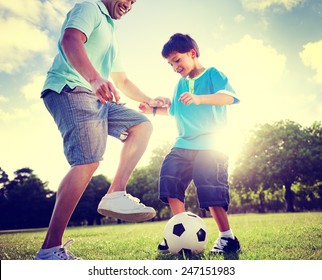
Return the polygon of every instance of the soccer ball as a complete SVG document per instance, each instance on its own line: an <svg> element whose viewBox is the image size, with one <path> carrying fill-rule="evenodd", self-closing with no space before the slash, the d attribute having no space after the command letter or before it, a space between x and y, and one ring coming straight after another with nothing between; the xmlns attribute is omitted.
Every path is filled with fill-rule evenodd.
<svg viewBox="0 0 322 280"><path fill-rule="evenodd" d="M206 225L202 219L197 215L190 212L183 212L172 217L168 222L165 227L164 232L164 239L169 251L174 254L197 254L203 252L207 244L208 237L208 233Z"/></svg>

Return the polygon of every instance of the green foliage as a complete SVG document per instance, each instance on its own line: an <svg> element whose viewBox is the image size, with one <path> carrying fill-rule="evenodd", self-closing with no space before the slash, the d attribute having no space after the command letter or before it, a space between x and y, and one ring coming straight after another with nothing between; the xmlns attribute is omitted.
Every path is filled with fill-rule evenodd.
<svg viewBox="0 0 322 280"><path fill-rule="evenodd" d="M33 172L33 170L29 168L22 168L15 172L15 178L12 180L2 180L2 185L0 191L0 211L1 215L0 224L0 229L28 228L41 227L47 226L50 218L54 203L54 193L47 189L47 183L42 182Z"/></svg>
<svg viewBox="0 0 322 280"><path fill-rule="evenodd" d="M295 213L230 215L230 221L234 232L241 242L242 254L225 256L209 254L209 251L218 235L218 231L212 218L204 218L209 231L209 241L204 253L196 256L186 257L186 259L209 260L235 259L246 260L322 260L322 212L314 213ZM158 253L157 248L163 237L163 231L167 221L130 224L68 228L63 240L75 239L75 243L69 248L75 255L87 260L171 260L182 259L182 257L166 254L165 255ZM0 260L31 260L39 249L45 234L44 230L33 231L22 231L0 232Z"/></svg>
<svg viewBox="0 0 322 280"><path fill-rule="evenodd" d="M271 212L294 211L322 210L322 122L316 122L307 128L291 121L281 121L271 124L259 125L251 132L237 163L230 177L231 193L231 202L228 213ZM0 168L0 229L12 229L44 227L48 225L54 204L55 198L55 193L49 190L46 182L42 182L34 173L32 169L27 167L16 170L14 179L10 180L6 172ZM172 147L168 142L153 150L149 165L135 169L129 182L127 191L138 198L147 205L153 206L157 211L156 221L171 218L171 212L168 206L160 201L158 195L159 173L163 160ZM101 198L108 190L110 183L102 174L92 178L73 214L69 226L90 225L95 225L120 222L109 218L105 218L97 213L97 206ZM186 191L186 209L205 217L210 214L198 209L195 187L193 181Z"/></svg>
<svg viewBox="0 0 322 280"><path fill-rule="evenodd" d="M135 169L128 184L127 191L133 195L140 198L143 203L150 206L154 207L157 211L157 215L156 219L162 219L170 217L170 212L165 208L164 210L165 205L159 200L158 191L159 174L162 163L165 157L170 149L170 143L166 143L155 150L153 152L150 160L150 164L147 166Z"/></svg>
<svg viewBox="0 0 322 280"><path fill-rule="evenodd" d="M258 212L265 212L267 208L268 193L272 194L283 189L287 211L292 213L295 209L294 206L295 194L292 188L293 184L304 182L311 185L321 182L322 158L322 135L321 123L314 123L310 128L304 128L295 122L289 121L282 121L272 124L266 124L258 126L251 134L239 158L235 169L232 175L232 184L241 198L240 205L250 201L254 205L258 205Z"/></svg>
<svg viewBox="0 0 322 280"><path fill-rule="evenodd" d="M110 184L105 176L101 175L93 176L91 180L79 202L72 216L69 224L74 226L77 225L92 225L97 224L97 225L101 224L103 217L97 211L97 207L102 197L106 194Z"/></svg>

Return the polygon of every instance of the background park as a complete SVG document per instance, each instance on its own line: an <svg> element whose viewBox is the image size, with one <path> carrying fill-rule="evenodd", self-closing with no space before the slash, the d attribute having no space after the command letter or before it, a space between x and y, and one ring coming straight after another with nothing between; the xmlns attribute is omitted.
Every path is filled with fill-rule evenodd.
<svg viewBox="0 0 322 280"><path fill-rule="evenodd" d="M322 259L322 171L322 122L316 122L307 128L291 121L281 121L276 123L259 125L251 132L235 167L230 176L231 194L230 218L236 235L242 240L244 253L238 258L247 259ZM98 203L110 185L110 180L103 175L94 176L84 194L71 219L67 233L80 241L74 250L89 259L156 259L179 258L175 256L160 256L155 248L161 239L166 221L171 217L170 208L158 200L158 174L163 159L171 146L166 143L153 151L149 165L136 168L128 186L128 192L141 198L142 202L157 209L157 216L150 222L135 224L122 224L122 221L104 217L96 212ZM31 259L45 232L43 228L48 225L55 198L55 192L49 190L46 183L36 176L32 169L26 167L16 170L14 179L10 179L4 170L0 169L0 211L1 215L0 226L0 259ZM192 183L188 190L187 201L187 210L194 212L204 218L210 230L211 240L217 235L213 221L206 212L199 209L196 200L195 189ZM218 258L205 253L195 258L207 259Z"/></svg>
<svg viewBox="0 0 322 280"><path fill-rule="evenodd" d="M160 52L164 43L176 32L188 33L198 42L201 54L200 59L205 67L214 66L226 74L242 103L228 107L228 126L222 145L230 160L231 203L229 213L233 231L241 241L243 251L238 258L244 260L271 259L322 260L322 254L322 133L321 129L322 111L322 28L315 28L322 25L322 5L320 0L227 0L223 1L203 0L140 0L135 3L132 11L116 24L123 62L128 77L151 97L164 96L170 98L179 77L163 59ZM61 24L70 8L78 1L74 0L0 0L0 28L2 32L0 53L0 260L19 260L32 259L42 243L52 210L58 185L69 167L64 157L60 134L39 97L46 74L56 53ZM106 154L75 212L70 222L65 239L73 238L77 241L72 246L71 251L85 259L177 259L175 256L159 255L156 248L161 240L164 227L170 216L169 208L159 201L157 195L158 175L162 160L176 137L176 128L172 118L151 118L154 129L148 149L133 174L128 187L129 192L157 210L157 217L151 222L132 224L104 218L96 212L98 202L107 190L117 168L121 143L109 138ZM208 252L217 234L217 230L207 213L198 209L193 183L187 193L188 209L204 218L210 232L209 248L196 259L222 259L222 256L209 256ZM121 95L121 101L137 111L138 104Z"/></svg>

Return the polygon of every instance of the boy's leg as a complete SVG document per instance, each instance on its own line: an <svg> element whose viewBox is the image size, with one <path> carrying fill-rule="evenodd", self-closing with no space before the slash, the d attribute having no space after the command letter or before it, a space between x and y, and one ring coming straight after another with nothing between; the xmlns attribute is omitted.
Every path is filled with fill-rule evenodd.
<svg viewBox="0 0 322 280"><path fill-rule="evenodd" d="M212 253L237 253L241 251L239 241L234 235L229 225L228 216L225 209L222 207L209 207L210 212L216 222L217 225L219 230L219 236L214 243L213 247L211 250Z"/></svg>
<svg viewBox="0 0 322 280"><path fill-rule="evenodd" d="M165 203L169 203L170 207L174 216L179 213L185 212L184 197L185 199L185 192L192 179L192 166L191 162L193 157L193 151L177 148L173 148L164 160L161 167L159 185L159 194L160 200Z"/></svg>
<svg viewBox="0 0 322 280"><path fill-rule="evenodd" d="M43 244L42 248L45 249L61 245L62 243L62 237L71 216L76 206L88 184L93 174L100 163L96 163L88 164L76 166L72 167L62 181L57 192L55 205L46 236L45 240Z"/></svg>
<svg viewBox="0 0 322 280"><path fill-rule="evenodd" d="M184 203L185 191L187 187L191 181L192 168L191 161L191 152L183 149L173 148L163 161L160 173L159 188L159 192L160 200L165 203L169 203L173 215L185 212L185 207ZM161 253L168 253L168 245L164 239L158 246L158 251Z"/></svg>
<svg viewBox="0 0 322 280"><path fill-rule="evenodd" d="M228 161L226 155L213 151L199 151L199 152L194 162L194 168L193 177L197 190L198 198L201 208L208 208L216 223L219 231L219 237L215 242L214 246L211 252L218 253L237 252L241 249L237 238L235 238L230 228L228 217L226 212L230 201L229 194L228 175L227 171L228 167Z"/></svg>
<svg viewBox="0 0 322 280"><path fill-rule="evenodd" d="M230 230L230 229L227 212L226 211L223 207L218 207L214 206L216 207L209 207L209 210L217 225L220 232L224 232Z"/></svg>
<svg viewBox="0 0 322 280"><path fill-rule="evenodd" d="M176 198L168 198L168 202L172 211L173 216L174 215L185 212L185 206L183 202Z"/></svg>

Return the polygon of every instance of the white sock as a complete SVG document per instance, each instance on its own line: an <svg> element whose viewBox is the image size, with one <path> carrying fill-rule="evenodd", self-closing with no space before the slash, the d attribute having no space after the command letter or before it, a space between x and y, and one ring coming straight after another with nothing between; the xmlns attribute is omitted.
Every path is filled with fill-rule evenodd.
<svg viewBox="0 0 322 280"><path fill-rule="evenodd" d="M41 248L39 251L39 253L43 253L44 254L49 253L53 251L55 251L61 248L63 246L59 245L61 246L57 246L45 249Z"/></svg>
<svg viewBox="0 0 322 280"><path fill-rule="evenodd" d="M231 229L228 230L223 232L219 232L219 237L231 238L234 239L234 237L233 233Z"/></svg>

